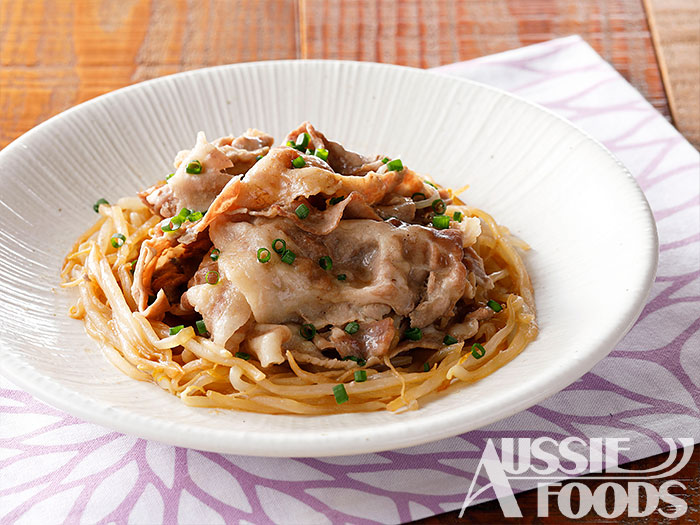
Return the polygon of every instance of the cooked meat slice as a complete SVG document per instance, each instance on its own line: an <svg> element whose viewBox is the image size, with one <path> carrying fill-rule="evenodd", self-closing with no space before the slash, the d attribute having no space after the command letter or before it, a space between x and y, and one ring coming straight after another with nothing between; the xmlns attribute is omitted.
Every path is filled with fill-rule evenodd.
<svg viewBox="0 0 700 525"><path fill-rule="evenodd" d="M251 222L216 221L209 231L214 245L221 250L219 265L222 277L244 296L258 323L310 322L319 327L328 325L343 326L352 320L362 323L380 320L393 310L400 315L410 317L413 326L423 327L441 317L450 315L455 302L462 296L466 280L466 270L462 262L461 233L455 230L437 230L416 225L362 220L342 220L332 232L325 236L310 235L285 219L254 218ZM269 263L262 264L255 258L259 247L271 247L275 238L283 238L288 249L297 255L292 265L284 264L275 253ZM330 256L333 262L332 272L322 269L317 261L324 256ZM337 274L346 274L346 281L337 280Z"/></svg>
<svg viewBox="0 0 700 525"><path fill-rule="evenodd" d="M403 222L411 222L414 220L416 213L416 205L413 199L409 197L405 197L396 195L389 198L387 202L383 202L375 206L376 212L380 215L382 219L396 218Z"/></svg>
<svg viewBox="0 0 700 525"><path fill-rule="evenodd" d="M349 334L343 329L336 327L332 328L329 342L331 347L335 348L341 357L356 356L366 359L373 357L382 357L389 354L390 348L396 344L398 337L392 318L386 318L378 321L361 324L359 330L354 334Z"/></svg>
<svg viewBox="0 0 700 525"><path fill-rule="evenodd" d="M208 236L204 235L194 242L187 244L179 244L168 247L160 254L151 279L151 290L163 290L171 304L177 303L180 298L182 285L190 280L199 266L202 259L212 246Z"/></svg>
<svg viewBox="0 0 700 525"><path fill-rule="evenodd" d="M249 129L242 135L238 137L230 136L220 138L213 142L213 145L223 152L232 163L231 167L226 169L227 173L234 175L240 175L246 173L257 161L258 156L263 156L267 154L274 141L273 137L256 129Z"/></svg>
<svg viewBox="0 0 700 525"><path fill-rule="evenodd" d="M376 172L370 172L361 176L346 176L335 173L323 161L312 155L302 155L307 165L301 168L294 168L291 161L301 155L298 151L289 147L272 148L269 153L252 167L243 179L237 178L232 179L214 201L204 219L197 224L197 230L202 231L221 214L237 211L264 211L275 205L285 208L300 198L309 198L313 196L330 197L346 196L353 192L358 192L369 206L378 203L388 194L393 193L409 196L423 188L423 182L416 174L407 168L400 171L388 171L384 165Z"/></svg>

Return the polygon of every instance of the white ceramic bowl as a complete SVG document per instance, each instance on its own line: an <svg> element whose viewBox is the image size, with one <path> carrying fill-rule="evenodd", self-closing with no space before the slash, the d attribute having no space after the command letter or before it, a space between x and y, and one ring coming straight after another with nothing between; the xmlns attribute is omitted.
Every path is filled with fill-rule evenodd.
<svg viewBox="0 0 700 525"><path fill-rule="evenodd" d="M569 123L542 108L484 85L397 66L333 61L286 61L234 65L193 71L138 84L95 99L56 116L22 136L0 153L0 364L2 373L37 397L82 418L128 433L177 445L227 453L272 456L320 456L354 454L410 446L472 430L527 408L578 379L611 350L640 313L657 266L657 238L654 221L644 195L624 167L600 144ZM533 247L525 259L535 287L540 336L514 361L475 385L457 389L417 411L399 414L385 412L313 417L284 416L189 408L154 385L128 379L108 363L84 332L82 323L66 316L73 292L58 288L60 263L77 236L96 219L91 205L101 196L113 201L152 184L169 171L175 152L193 145L196 132L203 129L210 139L254 127L273 133L278 141L302 120L309 120L327 135L360 152L387 154L453 188L471 184L464 200L487 211Z"/></svg>

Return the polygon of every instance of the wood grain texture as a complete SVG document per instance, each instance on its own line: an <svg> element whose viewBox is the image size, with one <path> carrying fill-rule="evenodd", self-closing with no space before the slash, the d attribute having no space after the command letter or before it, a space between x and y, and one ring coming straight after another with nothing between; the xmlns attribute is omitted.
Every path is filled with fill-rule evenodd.
<svg viewBox="0 0 700 525"><path fill-rule="evenodd" d="M263 2L252 0L133 0L107 1L85 0L0 0L0 148L19 135L55 114L85 100L135 82L200 67L255 60L295 58L299 55L297 5L295 0L270 0Z"/></svg>
<svg viewBox="0 0 700 525"><path fill-rule="evenodd" d="M652 37L655 44L662 76L666 88L671 114L677 127L695 147L700 147L700 3L696 0L645 0Z"/></svg>
<svg viewBox="0 0 700 525"><path fill-rule="evenodd" d="M580 2L569 0L404 0L397 2L390 0L351 0L347 1L299 0L302 38L302 58L336 58L393 63L424 68L460 61L572 34L580 34L660 111L668 117L669 112L641 0L600 0Z"/></svg>

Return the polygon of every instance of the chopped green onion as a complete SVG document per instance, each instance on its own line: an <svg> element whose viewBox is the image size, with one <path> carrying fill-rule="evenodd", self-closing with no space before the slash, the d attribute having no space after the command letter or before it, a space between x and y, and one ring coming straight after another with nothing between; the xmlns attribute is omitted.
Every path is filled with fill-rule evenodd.
<svg viewBox="0 0 700 525"><path fill-rule="evenodd" d="M256 158L256 162L262 159L264 155L257 155Z"/></svg>
<svg viewBox="0 0 700 525"><path fill-rule="evenodd" d="M183 221L187 219L187 217L193 212L187 208L182 208L179 212L177 216L178 217L182 219Z"/></svg>
<svg viewBox="0 0 700 525"><path fill-rule="evenodd" d="M280 254L284 253L286 250L286 244L285 240L278 238L272 241L272 248L275 253Z"/></svg>
<svg viewBox="0 0 700 525"><path fill-rule="evenodd" d="M308 217L310 211L308 207L304 204L302 203L296 208L295 213L299 219L304 219Z"/></svg>
<svg viewBox="0 0 700 525"><path fill-rule="evenodd" d="M295 168L300 168L305 167L306 163L304 159L300 154L299 156L293 159L292 162L292 166Z"/></svg>
<svg viewBox="0 0 700 525"><path fill-rule="evenodd" d="M346 274L338 274L337 276L337 280L341 281L345 281L347 278Z"/></svg>
<svg viewBox="0 0 700 525"><path fill-rule="evenodd" d="M311 138L309 134L307 132L303 132L305 133L299 135L296 140L295 144L295 148L303 152L307 147L309 143Z"/></svg>
<svg viewBox="0 0 700 525"><path fill-rule="evenodd" d="M404 168L401 160L400 159L396 159L391 161L386 164L387 166L388 171L402 171Z"/></svg>
<svg viewBox="0 0 700 525"><path fill-rule="evenodd" d="M289 250L285 250L281 257L281 261L287 264L292 265L296 257L295 253Z"/></svg>
<svg viewBox="0 0 700 525"><path fill-rule="evenodd" d="M365 382L367 379L367 374L365 370L356 370L354 373L354 378L355 382Z"/></svg>
<svg viewBox="0 0 700 525"><path fill-rule="evenodd" d="M329 203L332 205L334 205L344 200L345 198L345 196L341 196L339 197L334 197L330 199Z"/></svg>
<svg viewBox="0 0 700 525"><path fill-rule="evenodd" d="M435 228L440 230L449 228L450 220L449 216L443 215L435 215L432 219L432 223Z"/></svg>
<svg viewBox="0 0 700 525"><path fill-rule="evenodd" d="M454 344L458 342L458 339L457 339L449 334L444 336L443 343L445 345L450 345Z"/></svg>
<svg viewBox="0 0 700 525"><path fill-rule="evenodd" d="M167 177L165 179L166 181L173 177L175 174L176 173L171 173L165 176Z"/></svg>
<svg viewBox="0 0 700 525"><path fill-rule="evenodd" d="M198 211L196 211L187 216L187 220L191 222L195 222L203 218L203 213Z"/></svg>
<svg viewBox="0 0 700 525"><path fill-rule="evenodd" d="M332 260L329 256L324 256L319 259L319 264L322 269L327 270L331 270L333 265Z"/></svg>
<svg viewBox="0 0 700 525"><path fill-rule="evenodd" d="M187 164L186 168L186 172L189 174L200 174L202 171L202 165L200 161L198 160L194 160Z"/></svg>
<svg viewBox="0 0 700 525"><path fill-rule="evenodd" d="M472 346L471 351L472 355L475 359L479 359L483 357L484 356L486 352L484 348L481 344L475 342Z"/></svg>
<svg viewBox="0 0 700 525"><path fill-rule="evenodd" d="M315 335L317 331L314 325L309 323L310 324L305 324L300 327L299 332L302 337L307 340L312 340Z"/></svg>
<svg viewBox="0 0 700 525"><path fill-rule="evenodd" d="M436 189L438 189L436 185L433 183L429 181L425 180L424 181L425 183L431 186Z"/></svg>
<svg viewBox="0 0 700 525"><path fill-rule="evenodd" d="M218 284L220 279L220 275L218 271L212 270L213 271L208 271L205 276L205 281L207 284L214 285Z"/></svg>
<svg viewBox="0 0 700 525"><path fill-rule="evenodd" d="M355 356L348 356L342 359L345 361L350 360L355 362L361 367L366 365L366 360L362 358Z"/></svg>
<svg viewBox="0 0 700 525"><path fill-rule="evenodd" d="M119 233L116 233L111 236L111 243L112 247L116 248L120 248L125 242L126 238L123 234Z"/></svg>
<svg viewBox="0 0 700 525"><path fill-rule="evenodd" d="M333 393L335 397L337 404L341 404L348 401L349 399L348 395L345 388L343 384L338 384L333 387Z"/></svg>
<svg viewBox="0 0 700 525"><path fill-rule="evenodd" d="M184 221L180 216L175 216L170 219L166 224L161 224L161 230L164 232L173 232L179 230L181 226Z"/></svg>
<svg viewBox="0 0 700 525"><path fill-rule="evenodd" d="M109 205L109 203L106 199L102 198L100 198L93 206L94 211L97 213L99 212L99 207L102 203L103 204Z"/></svg>
<svg viewBox="0 0 700 525"><path fill-rule="evenodd" d="M312 148L308 148L307 147L306 154L313 155L315 154L315 150Z"/></svg>
<svg viewBox="0 0 700 525"><path fill-rule="evenodd" d="M489 300L487 303L487 306L497 313L501 311L503 309L501 305L497 302L493 300Z"/></svg>
<svg viewBox="0 0 700 525"><path fill-rule="evenodd" d="M235 357L248 361L251 358L250 354L243 352L236 352L235 355Z"/></svg>
<svg viewBox="0 0 700 525"><path fill-rule="evenodd" d="M129 270L132 275L134 274L136 264L137 264L138 259L134 259L136 260L133 260L129 263L131 266L130 270Z"/></svg>
<svg viewBox="0 0 700 525"><path fill-rule="evenodd" d="M200 319L195 323L197 331L200 335L206 335L208 332L207 328L203 319Z"/></svg>
<svg viewBox="0 0 700 525"><path fill-rule="evenodd" d="M432 203L432 207L436 214L444 214L445 210L446 210L446 206L443 200L441 199L435 199Z"/></svg>
<svg viewBox="0 0 700 525"><path fill-rule="evenodd" d="M296 146L294 142L290 140L286 142L286 146L291 147L295 149L296 149Z"/></svg>
<svg viewBox="0 0 700 525"><path fill-rule="evenodd" d="M315 152L315 156L319 158L324 161L327 161L329 154L328 150L321 148L320 148Z"/></svg>
<svg viewBox="0 0 700 525"><path fill-rule="evenodd" d="M412 199L415 201L416 200L424 200L426 199L426 195L425 194L421 192L417 192L412 195Z"/></svg>
<svg viewBox="0 0 700 525"><path fill-rule="evenodd" d="M172 336L178 334L184 327L184 325L177 325L179 326L170 327L169 331L169 335Z"/></svg>
<svg viewBox="0 0 700 525"><path fill-rule="evenodd" d="M453 214L453 220L457 222L462 222L463 217L463 213L459 211L455 211Z"/></svg>
<svg viewBox="0 0 700 525"><path fill-rule="evenodd" d="M257 251L257 258L260 263L266 263L270 260L271 256L271 252L266 248L262 247L264 248L259 248Z"/></svg>
<svg viewBox="0 0 700 525"><path fill-rule="evenodd" d="M351 335L357 333L359 329L359 324L356 322L350 322L345 326L344 331L349 334Z"/></svg>
<svg viewBox="0 0 700 525"><path fill-rule="evenodd" d="M422 339L422 330L418 328L411 328L411 329L404 331L404 335L407 339L415 341L418 341Z"/></svg>
<svg viewBox="0 0 700 525"><path fill-rule="evenodd" d="M423 371L426 372L430 371L430 367L429 363L425 362L423 366Z"/></svg>
<svg viewBox="0 0 700 525"><path fill-rule="evenodd" d="M385 157L381 159L382 163L386 164L391 160L387 157Z"/></svg>
<svg viewBox="0 0 700 525"><path fill-rule="evenodd" d="M220 250L215 248L211 250L210 257L212 261L217 261L219 258L220 254Z"/></svg>

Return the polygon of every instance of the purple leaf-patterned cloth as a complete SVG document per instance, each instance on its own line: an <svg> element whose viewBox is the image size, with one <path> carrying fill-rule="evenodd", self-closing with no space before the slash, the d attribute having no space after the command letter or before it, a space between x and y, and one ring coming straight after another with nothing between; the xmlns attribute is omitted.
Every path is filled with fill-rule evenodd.
<svg viewBox="0 0 700 525"><path fill-rule="evenodd" d="M652 205L660 237L660 266L650 297L636 325L611 354L577 382L533 408L479 430L419 447L367 455L318 459L289 459L244 457L187 450L127 436L82 421L42 403L0 378L0 523L301 523L395 523L408 521L460 508L487 438L548 436L556 439L568 436L630 438L631 450L623 460L633 460L657 454L668 448L662 437L700 439L700 161L698 152L580 37L569 37L467 62L441 67L437 71L498 86L541 104L578 124L613 151L635 176ZM533 487L536 481L525 481L513 487L521 491Z"/></svg>

